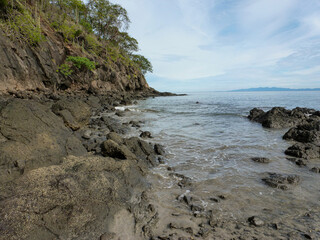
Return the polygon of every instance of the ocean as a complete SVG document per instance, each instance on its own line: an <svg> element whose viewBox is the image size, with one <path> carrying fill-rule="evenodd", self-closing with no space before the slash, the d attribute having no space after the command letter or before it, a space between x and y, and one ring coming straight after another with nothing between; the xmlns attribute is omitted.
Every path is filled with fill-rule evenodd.
<svg viewBox="0 0 320 240"><path fill-rule="evenodd" d="M172 181L167 176L166 167L174 168L176 172L191 178L195 185L189 191L201 198L204 207L214 203L207 200L213 196L222 195L227 196L228 201L216 207L216 211L223 216L235 218L250 216L264 211L267 219L291 218L310 209L319 209L320 191L320 174L310 172L309 167L300 167L288 160L284 151L294 143L283 140L282 136L288 129L275 130L263 128L260 124L252 122L247 119L250 110L255 107L268 110L276 106L285 107L291 109L297 107L306 107L320 110L320 92L206 92L204 93L190 93L186 96L160 97L139 101L137 105L131 107L131 117L145 121L142 130L151 132L155 141L165 146L167 152L166 163L154 169L154 174L159 176L158 186L159 196L164 195L172 188ZM292 190L284 191L267 187L261 179L269 172L295 174L301 177L299 185ZM272 161L268 164L260 164L252 161L251 157L266 157ZM310 166L320 166L320 161L311 162Z"/></svg>

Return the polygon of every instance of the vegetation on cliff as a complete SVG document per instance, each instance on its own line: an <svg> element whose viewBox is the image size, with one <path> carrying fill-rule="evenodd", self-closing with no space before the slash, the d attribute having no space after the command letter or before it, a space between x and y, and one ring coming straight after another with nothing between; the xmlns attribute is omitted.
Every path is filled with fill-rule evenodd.
<svg viewBox="0 0 320 240"><path fill-rule="evenodd" d="M64 62L57 64L56 72L61 74L62 78L75 80L71 76L79 77L79 73L85 73L93 71L97 65L105 65L108 69L112 69L121 65L127 69L129 79L139 75L140 73L145 74L152 71L152 66L148 59L138 54L139 49L137 40L129 35L127 32L130 22L127 12L124 8L117 4L110 3L108 0L90 0L87 4L80 0L0 0L0 30L13 41L17 41L34 48L41 46L42 43L47 41L49 36L48 29L63 38L64 43L78 51L70 51L69 55L65 56Z"/></svg>

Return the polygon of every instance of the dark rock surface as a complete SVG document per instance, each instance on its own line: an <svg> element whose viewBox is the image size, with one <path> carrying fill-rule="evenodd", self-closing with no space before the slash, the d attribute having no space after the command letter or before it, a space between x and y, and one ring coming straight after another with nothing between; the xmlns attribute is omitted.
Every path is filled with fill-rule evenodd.
<svg viewBox="0 0 320 240"><path fill-rule="evenodd" d="M152 136L150 132L148 131L143 131L140 135L141 138L152 138Z"/></svg>
<svg viewBox="0 0 320 240"><path fill-rule="evenodd" d="M120 121L110 117L102 116L94 117L91 113L108 112L111 103L124 97L115 96L111 98L60 95L54 98L43 96L33 100L27 98L0 98L0 239L28 239L32 240L53 239L141 239L157 221L157 214L144 193L149 188L145 178L149 168L159 164L158 155L162 148L142 140L137 137L126 138L117 134L125 132L128 127L122 125ZM125 224L126 230L122 231Z"/></svg>
<svg viewBox="0 0 320 240"><path fill-rule="evenodd" d="M280 107L276 107L266 112L262 110L257 108L252 109L248 117L250 120L261 123L263 127L272 128L291 128L284 134L283 139L297 142L286 150L285 154L296 158L307 159L316 159L320 158L320 122L319 111L315 111L314 109L302 108L296 108L289 110ZM305 166L307 163L303 160L296 160L297 165L301 166Z"/></svg>
<svg viewBox="0 0 320 240"><path fill-rule="evenodd" d="M252 109L248 117L251 121L253 121L261 123L263 127L270 128L286 128L295 126L298 124L305 122L307 119L309 114L312 114L316 111L312 109L300 108L296 108L292 110L288 110L284 108L280 107L275 107L270 110L266 112L260 109L256 108Z"/></svg>
<svg viewBox="0 0 320 240"><path fill-rule="evenodd" d="M2 138L0 145L0 176L1 182L9 181L19 176L24 172L35 168L57 164L61 163L63 156L72 155L80 156L86 154L86 150L78 139L73 135L71 130L65 126L61 118L51 112L50 106L41 104L37 102L30 100L11 99L1 104L0 111L0 130Z"/></svg>
<svg viewBox="0 0 320 240"><path fill-rule="evenodd" d="M262 157L254 157L250 159L253 161L259 163L269 163L272 161L270 159Z"/></svg>
<svg viewBox="0 0 320 240"><path fill-rule="evenodd" d="M261 179L266 184L271 187L276 188L283 190L287 190L296 185L300 182L300 177L295 175L291 175L274 173L268 173L266 177Z"/></svg>

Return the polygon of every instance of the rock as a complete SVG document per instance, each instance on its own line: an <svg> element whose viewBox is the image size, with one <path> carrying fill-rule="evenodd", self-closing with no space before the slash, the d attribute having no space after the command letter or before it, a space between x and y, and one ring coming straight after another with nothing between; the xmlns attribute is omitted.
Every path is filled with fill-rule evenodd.
<svg viewBox="0 0 320 240"><path fill-rule="evenodd" d="M307 116L308 114L312 114L315 110L311 109L301 108L296 108L292 110L288 110L284 108L280 107L275 107L268 111L269 112L264 112L263 110L255 108L251 110L249 115L248 118L252 121L253 121L261 123L263 127L272 128L283 128L292 127L305 122L307 120Z"/></svg>
<svg viewBox="0 0 320 240"><path fill-rule="evenodd" d="M287 158L287 160L288 160L295 163L296 165L301 166L299 167L306 166L307 165L307 161L304 159L291 158Z"/></svg>
<svg viewBox="0 0 320 240"><path fill-rule="evenodd" d="M288 132L287 131L283 137L283 139L290 140L294 140L303 143L309 143L320 144L320 121L313 121L308 123L299 125L293 128L291 128Z"/></svg>
<svg viewBox="0 0 320 240"><path fill-rule="evenodd" d="M154 148L152 144L144 141L136 137L132 137L128 139L124 139L124 144L128 147L131 152L135 154L138 158L147 160L149 166L157 166L159 163L156 158Z"/></svg>
<svg viewBox="0 0 320 240"><path fill-rule="evenodd" d="M114 132L112 132L108 134L107 137L108 139L112 140L118 144L122 144L123 142L123 138L121 136Z"/></svg>
<svg viewBox="0 0 320 240"><path fill-rule="evenodd" d="M270 163L271 162L270 159L261 157L255 157L250 159L252 160L252 161L260 163Z"/></svg>
<svg viewBox="0 0 320 240"><path fill-rule="evenodd" d="M320 173L320 168L318 167L313 167L310 171L314 172L315 173Z"/></svg>
<svg viewBox="0 0 320 240"><path fill-rule="evenodd" d="M105 233L100 236L100 240L115 240L116 238L116 234L114 233Z"/></svg>
<svg viewBox="0 0 320 240"><path fill-rule="evenodd" d="M152 136L150 132L149 131L145 131L141 133L140 136L142 138L152 138Z"/></svg>
<svg viewBox="0 0 320 240"><path fill-rule="evenodd" d="M248 217L248 222L252 225L258 227L260 227L264 225L264 220L263 222L260 218L253 216L249 218Z"/></svg>
<svg viewBox="0 0 320 240"><path fill-rule="evenodd" d="M165 151L163 146L159 144L155 144L154 146L154 150L157 155L165 155Z"/></svg>
<svg viewBox="0 0 320 240"><path fill-rule="evenodd" d="M300 181L300 177L296 175L279 174L275 173L268 173L268 175L267 177L262 179L267 185L274 188L278 188L282 190L286 190L290 188L290 186L294 186L298 184Z"/></svg>
<svg viewBox="0 0 320 240"><path fill-rule="evenodd" d="M63 158L69 154L78 156L85 155L87 152L80 141L75 137L70 129L66 128L61 118L55 115L48 106L36 102L32 100L13 99L6 102L5 106L0 107L0 130L5 141L0 141L0 182L6 182L18 177L22 173L36 168L58 164L61 162Z"/></svg>
<svg viewBox="0 0 320 240"><path fill-rule="evenodd" d="M200 212L204 210L204 208L202 206L194 204L191 205L191 210L194 212Z"/></svg>
<svg viewBox="0 0 320 240"><path fill-rule="evenodd" d="M220 199L213 197L211 197L210 200L214 202L219 203L220 201Z"/></svg>
<svg viewBox="0 0 320 240"><path fill-rule="evenodd" d="M183 198L184 202L188 205L190 205L192 200L192 197L188 195L184 195Z"/></svg>
<svg viewBox="0 0 320 240"><path fill-rule="evenodd" d="M101 148L103 156L106 156L123 160L133 158L134 160L135 156L126 146L122 145L121 146L112 140L111 141L110 139L103 142Z"/></svg>
<svg viewBox="0 0 320 240"><path fill-rule="evenodd" d="M9 183L0 185L1 195L7 194L7 199L0 199L0 216L1 226L6 228L1 230L1 239L30 239L34 240L53 239L89 239L99 239L102 233L106 231L106 226L112 227L114 223L114 216L120 211L126 211L126 203L131 201L134 193L138 194L147 187L143 178L143 173L147 169L142 165L133 161L117 161L111 158L89 156L81 157L69 156L59 165L38 168L30 171ZM135 222L134 218L128 212L126 221L134 226ZM135 209L134 203L130 203L130 208Z"/></svg>
<svg viewBox="0 0 320 240"><path fill-rule="evenodd" d="M297 143L292 146L288 148L285 152L286 155L292 156L298 158L308 159L312 159L319 158L320 156L320 147L310 143L302 144L304 143Z"/></svg>
<svg viewBox="0 0 320 240"><path fill-rule="evenodd" d="M138 123L140 122L135 121L131 121L128 123L132 125L131 126L136 128L140 128L142 126Z"/></svg>
<svg viewBox="0 0 320 240"><path fill-rule="evenodd" d="M78 99L73 98L69 99L66 99L57 101L56 103L52 105L52 111L59 116L61 116L65 123L67 127L69 127L73 130L77 130L82 127L88 124L91 116L91 110L88 104L87 104L83 101L82 101Z"/></svg>
<svg viewBox="0 0 320 240"><path fill-rule="evenodd" d="M91 137L92 131L91 130L87 130L83 133L82 137L85 139L90 139Z"/></svg>
<svg viewBox="0 0 320 240"><path fill-rule="evenodd" d="M123 111L116 111L115 115L120 117L124 117L125 116L125 112Z"/></svg>

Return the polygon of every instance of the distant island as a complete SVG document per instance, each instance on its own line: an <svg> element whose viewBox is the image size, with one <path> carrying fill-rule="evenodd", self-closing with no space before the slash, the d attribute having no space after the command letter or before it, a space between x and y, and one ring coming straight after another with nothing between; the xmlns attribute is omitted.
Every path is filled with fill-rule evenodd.
<svg viewBox="0 0 320 240"><path fill-rule="evenodd" d="M232 90L229 92L251 92L268 91L320 91L320 88L310 88L296 89L286 88L268 87L260 87L258 88L252 88L244 89Z"/></svg>

